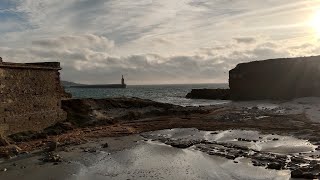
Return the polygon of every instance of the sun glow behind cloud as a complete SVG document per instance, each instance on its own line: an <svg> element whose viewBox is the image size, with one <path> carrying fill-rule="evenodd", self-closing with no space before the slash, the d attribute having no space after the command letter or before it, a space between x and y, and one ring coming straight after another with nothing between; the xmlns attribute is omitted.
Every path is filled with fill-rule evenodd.
<svg viewBox="0 0 320 180"><path fill-rule="evenodd" d="M311 27L312 27L316 34L317 38L320 38L320 9L316 11L315 11L312 18L311 19L310 23L309 23Z"/></svg>

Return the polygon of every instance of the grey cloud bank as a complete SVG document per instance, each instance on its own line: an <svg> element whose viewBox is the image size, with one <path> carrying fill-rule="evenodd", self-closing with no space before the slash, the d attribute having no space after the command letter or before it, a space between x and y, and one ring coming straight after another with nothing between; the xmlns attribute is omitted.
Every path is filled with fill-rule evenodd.
<svg viewBox="0 0 320 180"><path fill-rule="evenodd" d="M72 0L68 1L30 0L18 0L9 7L0 8L0 22L11 22L0 26L0 55L7 61L25 62L44 61L61 61L63 68L62 79L82 83L103 83L118 82L121 74L127 74L129 84L184 83L227 82L228 70L234 67L237 63L271 58L314 55L319 53L318 41L313 31L303 25L312 12L320 6L320 1L282 1L268 0L264 2L258 1L231 1L188 0L174 1L168 0L158 1L144 0L136 1ZM11 18L7 15L8 11L21 18Z"/></svg>

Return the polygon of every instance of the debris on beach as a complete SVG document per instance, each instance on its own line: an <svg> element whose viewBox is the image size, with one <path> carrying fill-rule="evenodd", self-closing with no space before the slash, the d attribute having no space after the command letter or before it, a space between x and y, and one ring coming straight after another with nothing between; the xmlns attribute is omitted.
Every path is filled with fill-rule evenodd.
<svg viewBox="0 0 320 180"><path fill-rule="evenodd" d="M52 152L47 152L49 153L44 153L44 157L40 159L42 162L47 163L59 163L63 162L63 158L58 154L56 154Z"/></svg>

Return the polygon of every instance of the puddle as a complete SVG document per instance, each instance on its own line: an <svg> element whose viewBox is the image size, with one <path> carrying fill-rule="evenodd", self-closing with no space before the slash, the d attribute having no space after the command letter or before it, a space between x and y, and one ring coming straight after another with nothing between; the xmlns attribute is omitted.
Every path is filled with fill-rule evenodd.
<svg viewBox="0 0 320 180"><path fill-rule="evenodd" d="M242 160L238 163L219 157L207 155L206 153L191 149L180 149L176 148L156 142L148 141L150 142L144 142L136 147L115 153L108 156L104 153L100 154L96 160L96 163L92 166L82 168L75 178L76 179L84 180L89 179L171 179L180 180L203 179L253 179L277 179L275 180L289 179L290 175L290 171L281 171L269 170L259 167L255 167L249 164L248 161ZM181 136L185 133L181 132L176 134L177 136Z"/></svg>
<svg viewBox="0 0 320 180"><path fill-rule="evenodd" d="M140 134L146 139L139 141L138 145L131 148L108 155L105 153L100 153L92 166L81 168L81 171L77 174L76 179L246 179L250 180L263 179L290 179L290 168L296 168L300 165L293 163L300 159L301 164L309 164L309 160L301 159L300 153L308 154L315 150L315 146L307 141L288 136L270 135L265 135L255 131L234 130L222 131L201 131L197 129L192 128L188 129L170 129L151 132ZM283 170L274 170L268 163L291 163L292 164L283 166Z"/></svg>

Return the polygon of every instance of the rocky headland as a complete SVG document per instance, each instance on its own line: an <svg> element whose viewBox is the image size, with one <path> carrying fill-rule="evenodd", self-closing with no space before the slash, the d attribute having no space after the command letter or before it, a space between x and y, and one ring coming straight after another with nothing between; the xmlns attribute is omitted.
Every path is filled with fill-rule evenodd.
<svg viewBox="0 0 320 180"><path fill-rule="evenodd" d="M260 61L256 61L245 63L241 63L229 71L229 89L222 90L220 89L194 89L185 97L196 99L220 99L243 100L261 100L266 99L283 100L287 100L304 97L320 97L320 85L319 81L320 77L320 56L313 56L311 57L285 58L279 59L272 59Z"/></svg>

